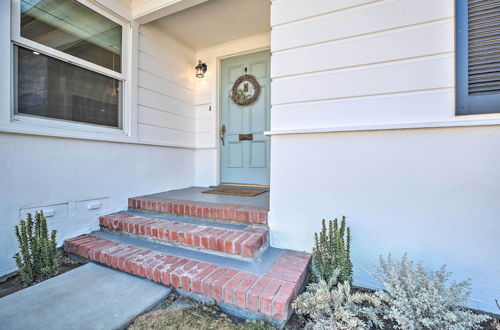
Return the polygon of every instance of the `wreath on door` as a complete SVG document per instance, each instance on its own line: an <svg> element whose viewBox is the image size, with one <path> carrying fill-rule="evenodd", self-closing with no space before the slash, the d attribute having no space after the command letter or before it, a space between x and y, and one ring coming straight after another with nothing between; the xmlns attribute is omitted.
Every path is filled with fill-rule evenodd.
<svg viewBox="0 0 500 330"><path fill-rule="evenodd" d="M248 74L244 74L237 79L234 83L232 88L230 97L233 102L238 105L242 106L246 106L254 103L257 99L260 93L260 86L256 78L252 75Z"/></svg>

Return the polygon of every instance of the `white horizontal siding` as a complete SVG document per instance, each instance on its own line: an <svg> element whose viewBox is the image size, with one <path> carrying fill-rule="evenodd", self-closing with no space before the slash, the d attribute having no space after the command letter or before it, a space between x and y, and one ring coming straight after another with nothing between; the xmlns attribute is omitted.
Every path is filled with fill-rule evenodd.
<svg viewBox="0 0 500 330"><path fill-rule="evenodd" d="M319 15L365 4L381 0L334 0L336 1L328 0L308 0L306 5L304 5L304 0L289 0L283 1L276 1L272 2L271 22L271 26L274 26Z"/></svg>
<svg viewBox="0 0 500 330"><path fill-rule="evenodd" d="M313 46L301 48L283 52L279 52L273 55L272 77L277 78L282 76L352 67L431 55L454 51L454 39L449 37L454 33L454 23L452 18L441 22L415 26L408 28L394 30L384 33Z"/></svg>
<svg viewBox="0 0 500 330"><path fill-rule="evenodd" d="M171 145L185 147L190 147L194 146L194 134L191 132L186 132L172 129L165 127L138 123L138 130L141 134L141 139L145 142L170 141L169 142Z"/></svg>
<svg viewBox="0 0 500 330"><path fill-rule="evenodd" d="M139 66L138 75L138 134L140 141L170 143L174 145L187 146L194 146L195 140L195 117L194 113L195 87L194 79L188 73L192 72L195 61L195 55L192 51L151 25L143 25L140 29L138 62Z"/></svg>
<svg viewBox="0 0 500 330"><path fill-rule="evenodd" d="M271 124L274 130L284 130L290 127L295 127L299 122L301 128L307 128L348 126L379 125L390 123L415 123L423 121L444 121L453 115L453 110L449 105L454 103L454 92L451 88L441 91L386 95L382 96L323 101L301 104L274 106L272 111Z"/></svg>
<svg viewBox="0 0 500 330"><path fill-rule="evenodd" d="M272 104L271 129L289 130L344 126L454 120L454 0L362 0L344 1L312 0L306 7L300 0L280 0L272 2L272 65Z"/></svg>
<svg viewBox="0 0 500 330"><path fill-rule="evenodd" d="M195 118L196 122L195 127L195 142L198 147L210 147L215 145L215 136L216 130L214 129L216 125L216 118L215 114L214 109L209 110L210 104L203 104L195 107Z"/></svg>
<svg viewBox="0 0 500 330"><path fill-rule="evenodd" d="M194 91L186 88L154 73L145 71L143 71L140 67L138 76L139 86L146 89L159 93L163 95L167 95L181 102L194 106Z"/></svg>
<svg viewBox="0 0 500 330"><path fill-rule="evenodd" d="M141 51L138 57L139 63L139 67L144 71L148 72L153 73L190 90L195 90L195 85L193 79L190 78L183 69L183 67L177 67L168 63L163 59L157 58L149 54L145 53Z"/></svg>
<svg viewBox="0 0 500 330"><path fill-rule="evenodd" d="M386 94L409 92L453 87L454 83L453 66L453 56L447 55L443 55L432 58L408 61L408 62L391 63L352 70L344 70L280 79L273 82L272 104L274 105L323 100Z"/></svg>
<svg viewBox="0 0 500 330"><path fill-rule="evenodd" d="M193 132L193 119L189 117L181 116L171 113L155 109L149 108L142 106L138 106L138 122L144 124L154 125L187 132Z"/></svg>
<svg viewBox="0 0 500 330"><path fill-rule="evenodd" d="M372 33L433 21L454 16L453 0L388 0L376 2L371 5L314 17L310 19L272 28L271 47L273 52L308 45Z"/></svg>
<svg viewBox="0 0 500 330"><path fill-rule="evenodd" d="M184 102L178 100L168 95L166 95L140 87L139 86L138 95L139 100L138 104L155 109L161 110L176 114L190 118L193 118L193 108L191 104Z"/></svg>

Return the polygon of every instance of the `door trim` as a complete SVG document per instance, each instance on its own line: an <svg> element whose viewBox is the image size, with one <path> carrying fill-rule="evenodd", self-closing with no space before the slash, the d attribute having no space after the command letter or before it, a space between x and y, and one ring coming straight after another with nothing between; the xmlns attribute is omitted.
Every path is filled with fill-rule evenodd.
<svg viewBox="0 0 500 330"><path fill-rule="evenodd" d="M272 56L270 45L263 47L259 47L244 51L226 54L216 57L217 74L216 83L216 107L217 111L215 133L216 131L216 151L217 149L216 180L218 185L224 184L221 181L221 146L222 148L219 132L221 120L222 111L221 110L221 97L220 93L221 75L222 61L229 58L256 53L268 50ZM230 184L243 186L243 184L229 183Z"/></svg>

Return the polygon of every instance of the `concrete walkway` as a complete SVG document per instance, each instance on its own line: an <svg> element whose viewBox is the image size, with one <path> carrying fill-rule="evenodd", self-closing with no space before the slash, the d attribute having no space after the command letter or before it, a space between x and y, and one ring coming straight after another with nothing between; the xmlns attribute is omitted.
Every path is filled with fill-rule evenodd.
<svg viewBox="0 0 500 330"><path fill-rule="evenodd" d="M67 329L101 329L106 330L123 328L138 315L155 306L168 296L171 290L165 286L99 265L90 263L78 268L0 299L0 329L22 329L26 330L33 329L41 330L48 329L52 330Z"/></svg>

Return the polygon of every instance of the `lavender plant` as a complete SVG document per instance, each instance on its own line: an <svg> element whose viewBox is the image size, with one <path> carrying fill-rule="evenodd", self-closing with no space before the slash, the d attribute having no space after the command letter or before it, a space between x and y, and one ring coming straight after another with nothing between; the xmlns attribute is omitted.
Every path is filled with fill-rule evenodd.
<svg viewBox="0 0 500 330"><path fill-rule="evenodd" d="M322 330L337 329L341 330L356 329L366 329L370 326L382 327L382 323L377 316L375 307L380 305L380 300L373 294L358 292L351 293L351 287L348 281L341 283L337 282L340 274L340 270L334 270L328 282L323 279L313 283L309 284L305 292L296 298L292 305L298 314L305 315L309 320L306 326L307 329Z"/></svg>
<svg viewBox="0 0 500 330"><path fill-rule="evenodd" d="M470 281L454 282L446 286L451 274L443 264L439 270L427 272L421 263L410 262L405 254L401 261L394 261L390 255L386 258L380 256L380 264L374 277L384 285L385 289L376 292L377 297L383 302L380 308L383 317L396 323L395 328L409 330L425 329L434 330L440 329L448 330L475 329L479 328L481 323L489 319L487 315L476 314L463 308L470 294Z"/></svg>

